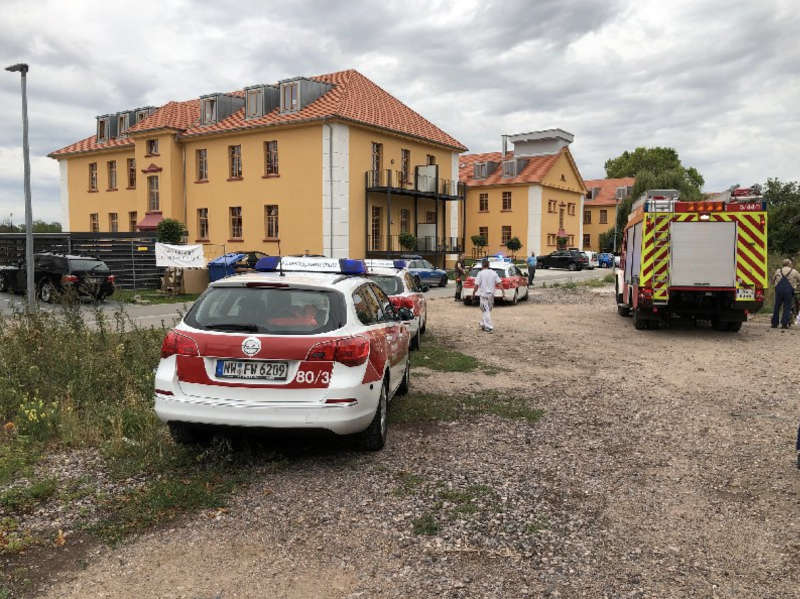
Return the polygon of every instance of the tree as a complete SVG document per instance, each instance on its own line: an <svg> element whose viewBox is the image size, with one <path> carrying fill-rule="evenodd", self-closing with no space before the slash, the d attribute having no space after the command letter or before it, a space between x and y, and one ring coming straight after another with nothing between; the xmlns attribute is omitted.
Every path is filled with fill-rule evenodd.
<svg viewBox="0 0 800 599"><path fill-rule="evenodd" d="M398 240L402 248L410 251L416 249L416 238L412 233L404 232L399 234Z"/></svg>
<svg viewBox="0 0 800 599"><path fill-rule="evenodd" d="M599 235L599 247L601 251L609 252L613 250L614 246L614 240L615 230L612 228Z"/></svg>
<svg viewBox="0 0 800 599"><path fill-rule="evenodd" d="M764 198L767 202L768 214L768 245L769 251L788 256L800 252L800 182L783 182L775 178L770 178L766 183L763 190Z"/></svg>
<svg viewBox="0 0 800 599"><path fill-rule="evenodd" d="M520 248L521 250L522 244L518 237L512 237L507 241L505 245L512 253L512 258L516 253Z"/></svg>
<svg viewBox="0 0 800 599"><path fill-rule="evenodd" d="M167 218L159 222L157 228L157 237L159 242L164 243L170 243L174 244L180 242L182 238L186 233L186 229L183 224L176 220Z"/></svg>
<svg viewBox="0 0 800 599"><path fill-rule="evenodd" d="M606 173L609 178L636 177L631 195L619 204L617 212L617 249L621 247L622 234L628 219L633 202L649 189L676 189L681 193L681 198L687 201L696 201L702 199L701 189L704 182L703 177L696 168L683 166L676 151L672 148L659 147L649 148L640 147L631 152L625 151L619 156L607 160L605 164Z"/></svg>
<svg viewBox="0 0 800 599"><path fill-rule="evenodd" d="M473 244L478 250L478 254L481 255L483 254L483 248L488 244L487 239L480 235L472 235L470 238Z"/></svg>
<svg viewBox="0 0 800 599"><path fill-rule="evenodd" d="M57 233L62 232L62 227L59 222L55 222L48 223L42 220L34 220L32 224L32 229L34 233Z"/></svg>

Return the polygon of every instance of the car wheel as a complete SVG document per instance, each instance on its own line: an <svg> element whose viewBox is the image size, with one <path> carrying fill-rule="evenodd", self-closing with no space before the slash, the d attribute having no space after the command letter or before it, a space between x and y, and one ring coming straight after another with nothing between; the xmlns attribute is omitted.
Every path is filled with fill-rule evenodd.
<svg viewBox="0 0 800 599"><path fill-rule="evenodd" d="M425 318L421 323L420 327L420 331L423 335L426 331L427 323L427 319Z"/></svg>
<svg viewBox="0 0 800 599"><path fill-rule="evenodd" d="M446 287L448 282L448 280L446 276L443 276L440 281L440 287Z"/></svg>
<svg viewBox="0 0 800 599"><path fill-rule="evenodd" d="M409 347L410 350L417 350L421 347L420 346L421 333L419 328L416 333L412 339L411 339Z"/></svg>
<svg viewBox="0 0 800 599"><path fill-rule="evenodd" d="M522 297L520 301L525 301L529 300L529 290L527 286L523 289L525 289L525 293L523 297Z"/></svg>
<svg viewBox="0 0 800 599"><path fill-rule="evenodd" d="M576 271L577 269L577 265L573 262L568 265L568 270L571 271Z"/></svg>
<svg viewBox="0 0 800 599"><path fill-rule="evenodd" d="M742 321L731 321L733 322L728 322L727 330L730 332L739 332L741 329L742 325Z"/></svg>
<svg viewBox="0 0 800 599"><path fill-rule="evenodd" d="M404 373L403 378L396 392L396 396L402 396L407 395L410 389L410 356L407 362Z"/></svg>
<svg viewBox="0 0 800 599"><path fill-rule="evenodd" d="M513 298L511 303L513 304L511 305L517 305L518 301L518 290L515 290Z"/></svg>
<svg viewBox="0 0 800 599"><path fill-rule="evenodd" d="M8 284L5 276L4 275L0 275L0 292L6 292L8 289Z"/></svg>
<svg viewBox="0 0 800 599"><path fill-rule="evenodd" d="M176 444L183 445L208 445L213 437L211 431L201 425L192 424L183 422L169 422L168 426L171 437Z"/></svg>
<svg viewBox="0 0 800 599"><path fill-rule="evenodd" d="M46 303L50 303L54 300L56 293L56 289L52 282L46 279L40 286L39 292L39 296L42 301Z"/></svg>
<svg viewBox="0 0 800 599"><path fill-rule="evenodd" d="M388 430L387 409L388 381L384 379L381 389L374 417L367 428L358 435L359 446L362 450L371 451L378 451L384 447Z"/></svg>

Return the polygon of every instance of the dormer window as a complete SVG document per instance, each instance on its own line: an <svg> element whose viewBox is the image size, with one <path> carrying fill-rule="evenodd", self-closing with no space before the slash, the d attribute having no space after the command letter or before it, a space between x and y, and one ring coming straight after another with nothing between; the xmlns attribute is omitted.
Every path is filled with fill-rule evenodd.
<svg viewBox="0 0 800 599"><path fill-rule="evenodd" d="M254 118L263 116L262 111L264 100L264 93L262 89L252 89L246 91L246 118Z"/></svg>
<svg viewBox="0 0 800 599"><path fill-rule="evenodd" d="M97 139L98 142L103 142L108 141L109 133L109 120L105 118L98 120Z"/></svg>
<svg viewBox="0 0 800 599"><path fill-rule="evenodd" d="M299 86L297 82L287 83L281 85L281 112L293 112L299 109Z"/></svg>
<svg viewBox="0 0 800 599"><path fill-rule="evenodd" d="M485 179L488 175L488 166L485 162L483 163L478 163L474 165L473 170L473 179Z"/></svg>
<svg viewBox="0 0 800 599"><path fill-rule="evenodd" d="M148 111L146 110L141 110L136 113L136 118L135 116L136 122L137 124L143 120L148 116Z"/></svg>
<svg viewBox="0 0 800 599"><path fill-rule="evenodd" d="M507 160L503 162L503 177L512 177L516 176L516 161L512 159L513 160Z"/></svg>
<svg viewBox="0 0 800 599"><path fill-rule="evenodd" d="M117 128L118 136L123 136L126 132L128 128L129 124L129 114L118 115L118 126Z"/></svg>
<svg viewBox="0 0 800 599"><path fill-rule="evenodd" d="M217 104L216 99L212 98L208 98L203 101L203 123L207 124L216 122L217 118Z"/></svg>

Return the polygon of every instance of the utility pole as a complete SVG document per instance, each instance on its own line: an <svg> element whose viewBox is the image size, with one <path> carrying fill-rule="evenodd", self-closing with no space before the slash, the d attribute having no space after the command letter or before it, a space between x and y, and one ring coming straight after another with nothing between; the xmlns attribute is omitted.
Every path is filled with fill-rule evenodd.
<svg viewBox="0 0 800 599"><path fill-rule="evenodd" d="M29 146L28 135L27 99L26 90L26 75L29 69L28 65L23 62L6 67L6 71L19 72L21 76L22 111L23 133L24 186L25 198L25 210L26 244L25 252L27 297L28 307L31 310L35 309L35 292L33 253L32 214L31 200Z"/></svg>

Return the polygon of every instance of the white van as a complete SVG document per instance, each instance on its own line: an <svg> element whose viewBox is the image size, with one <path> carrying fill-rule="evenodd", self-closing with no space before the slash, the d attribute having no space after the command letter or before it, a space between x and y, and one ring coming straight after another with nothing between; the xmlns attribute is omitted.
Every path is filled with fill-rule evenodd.
<svg viewBox="0 0 800 599"><path fill-rule="evenodd" d="M598 253L593 251L583 250L583 252L587 257L589 261L587 268L592 269L599 267Z"/></svg>

